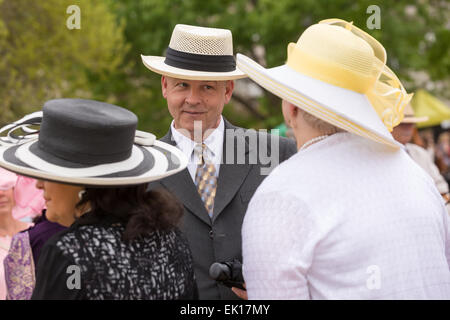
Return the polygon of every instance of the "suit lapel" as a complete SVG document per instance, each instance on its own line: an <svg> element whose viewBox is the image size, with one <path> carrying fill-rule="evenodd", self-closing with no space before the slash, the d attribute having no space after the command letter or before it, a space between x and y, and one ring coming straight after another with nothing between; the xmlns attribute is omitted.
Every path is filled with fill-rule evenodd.
<svg viewBox="0 0 450 320"><path fill-rule="evenodd" d="M213 222L218 217L228 204L235 196L248 174L253 165L249 163L248 155L252 147L245 140L244 130L231 125L224 117L225 129L223 146L222 163L220 167L216 194L214 202ZM160 182L170 191L195 215L209 225L212 224L211 220L193 182L188 170L186 169L177 174L167 177ZM235 163L239 145L245 145L245 160L244 164ZM232 146L235 160L231 163L227 164L226 159L227 144ZM172 137L170 129L169 132L160 140L176 147L176 144Z"/></svg>
<svg viewBox="0 0 450 320"><path fill-rule="evenodd" d="M225 124L225 128L223 148L222 161L220 168L216 193L214 204L213 222L217 218L227 205L232 200L247 176L252 166L249 162L248 155L250 148L249 144L245 140L242 128L242 132L236 131L238 128L232 125L226 120L224 118ZM244 164L236 164L235 160L238 150L238 144L245 145L245 160ZM226 162L226 147L231 144L229 139L233 139L234 161L228 165Z"/></svg>
<svg viewBox="0 0 450 320"><path fill-rule="evenodd" d="M188 209L199 218L209 225L211 225L211 220L201 199L197 191L197 189L191 177L187 168L182 171L174 175L164 178L161 182L164 186L178 198L184 205ZM176 143L172 138L170 128L169 131L160 141L168 143L176 147Z"/></svg>

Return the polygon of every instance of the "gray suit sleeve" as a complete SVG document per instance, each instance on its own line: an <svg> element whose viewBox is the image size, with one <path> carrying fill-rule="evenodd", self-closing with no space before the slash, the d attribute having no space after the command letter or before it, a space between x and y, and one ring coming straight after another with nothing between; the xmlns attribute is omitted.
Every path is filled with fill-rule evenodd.
<svg viewBox="0 0 450 320"><path fill-rule="evenodd" d="M296 144L294 140L290 138L280 137L280 163L288 159L298 151L297 148Z"/></svg>

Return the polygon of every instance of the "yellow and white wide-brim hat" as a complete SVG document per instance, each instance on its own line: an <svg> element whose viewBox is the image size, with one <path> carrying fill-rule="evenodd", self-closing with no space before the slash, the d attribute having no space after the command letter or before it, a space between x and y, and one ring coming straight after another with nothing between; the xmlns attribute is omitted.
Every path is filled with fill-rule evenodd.
<svg viewBox="0 0 450 320"><path fill-rule="evenodd" d="M159 74L176 78L191 80L232 80L246 77L246 75L236 67L236 63L233 53L233 47L231 31L226 29L210 28L179 24L174 27L169 46L166 51L166 57L154 56L147 56L141 55L142 61L147 68Z"/></svg>
<svg viewBox="0 0 450 320"><path fill-rule="evenodd" d="M342 129L396 148L401 146L391 135L392 128L402 121L404 108L412 96L406 92L396 75L386 65L386 53L384 47L375 39L350 23L339 19L328 19L307 28L296 43L290 43L288 47L288 58L286 64L278 67L267 69L242 54L237 54L237 66L253 80L269 91L317 117Z"/></svg>

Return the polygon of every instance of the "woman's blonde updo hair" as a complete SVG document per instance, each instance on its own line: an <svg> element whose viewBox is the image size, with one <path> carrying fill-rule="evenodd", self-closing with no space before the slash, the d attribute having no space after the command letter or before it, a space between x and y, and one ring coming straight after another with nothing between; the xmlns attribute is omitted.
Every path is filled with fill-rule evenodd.
<svg viewBox="0 0 450 320"><path fill-rule="evenodd" d="M314 129L318 130L319 131L321 135L330 135L339 132L344 132L346 131L342 129L335 126L316 117L299 108L299 111L305 122Z"/></svg>

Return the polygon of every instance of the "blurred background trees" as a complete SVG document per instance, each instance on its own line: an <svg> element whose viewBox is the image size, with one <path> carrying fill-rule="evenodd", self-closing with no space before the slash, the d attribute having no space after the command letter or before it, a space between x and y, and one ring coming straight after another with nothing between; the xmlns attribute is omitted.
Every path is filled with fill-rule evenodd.
<svg viewBox="0 0 450 320"><path fill-rule="evenodd" d="M55 0L35 1L25 0L0 0L0 125L27 112L40 109L45 100L62 97L78 97L102 100L128 108L138 115L140 129L152 131L160 138L167 130L171 120L160 91L160 76L150 71L142 64L140 55L164 55L174 26L179 23L231 29L233 34L234 51L248 55L269 68L285 63L287 43L296 41L306 27L325 18L340 18L350 21L376 38L385 46L388 54L388 64L399 76L409 92L423 87L442 98L450 100L450 3L445 0L411 0L385 1L363 0L358 1L344 0L323 1L313 0L215 0L207 1L201 0L77 1ZM224 110L225 116L236 125L255 128L272 128L282 122L279 99L246 80L238 80L232 101ZM72 3L81 8L81 29L70 30L65 26L68 15L65 10ZM365 24L370 15L366 10L371 5L378 5L381 10L381 29L369 30Z"/></svg>
<svg viewBox="0 0 450 320"><path fill-rule="evenodd" d="M79 1L82 8L81 30L69 30L66 26L66 21L69 16L66 12L67 7L77 1L60 0L30 1L26 0L0 0L0 124L29 112L41 109L43 102L50 99L64 97L97 98L113 100L114 92L108 89L111 74L115 73L117 69L126 68L124 57L127 50L127 42L123 34L123 26L117 22L116 16L105 3L98 1Z"/></svg>

